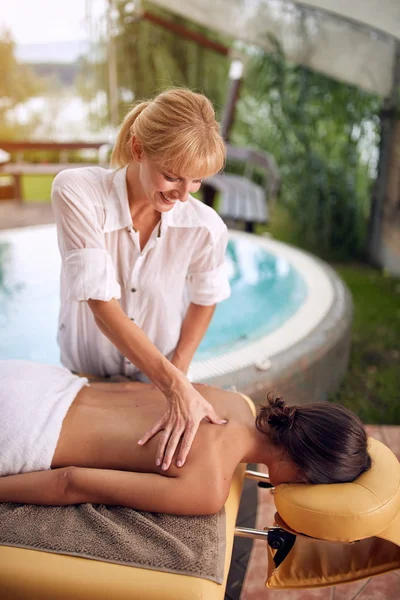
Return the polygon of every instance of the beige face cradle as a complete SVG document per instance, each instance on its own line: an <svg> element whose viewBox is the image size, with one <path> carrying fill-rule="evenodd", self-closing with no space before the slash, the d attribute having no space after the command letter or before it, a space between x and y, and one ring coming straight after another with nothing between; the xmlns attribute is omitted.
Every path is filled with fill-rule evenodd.
<svg viewBox="0 0 400 600"><path fill-rule="evenodd" d="M352 483L323 485L284 484L277 487L274 496L277 512L275 516L276 526L260 531L238 529L239 535L250 537L266 537L268 541L268 575L266 587L280 589L320 587L359 580L400 568L400 464L393 452L379 441L369 437L369 451L372 461L372 468Z"/></svg>

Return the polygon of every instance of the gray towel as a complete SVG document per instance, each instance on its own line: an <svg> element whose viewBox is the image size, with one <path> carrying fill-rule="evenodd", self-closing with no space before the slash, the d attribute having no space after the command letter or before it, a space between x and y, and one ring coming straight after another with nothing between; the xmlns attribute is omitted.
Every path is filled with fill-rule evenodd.
<svg viewBox="0 0 400 600"><path fill-rule="evenodd" d="M37 550L83 557L103 561L199 577L221 583L223 579L225 552L225 510L213 516L187 517L137 511L127 508L97 504L84 504L61 507L50 507L4 503L0 504L0 545L15 546Z"/></svg>

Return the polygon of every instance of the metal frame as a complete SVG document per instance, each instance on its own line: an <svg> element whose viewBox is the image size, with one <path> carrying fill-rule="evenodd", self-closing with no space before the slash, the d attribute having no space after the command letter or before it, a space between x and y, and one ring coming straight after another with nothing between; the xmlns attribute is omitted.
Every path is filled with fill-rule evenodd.
<svg viewBox="0 0 400 600"><path fill-rule="evenodd" d="M240 527L236 526L234 534L237 537L255 539L259 539L267 542L268 546L275 551L273 554L273 559L276 568L280 565L294 546L296 539L296 535L285 530L278 526L271 526L267 527L262 530L258 529ZM250 470L245 470L244 478L259 482L259 484L270 484L269 474L259 472ZM271 483L271 489L275 488Z"/></svg>
<svg viewBox="0 0 400 600"><path fill-rule="evenodd" d="M277 526L270 526L272 527L267 527L263 530L253 528L235 527L235 536L240 537L255 539L262 539L269 542L268 537L270 531L276 531L281 529ZM246 470L244 476L246 479L253 480L259 482L266 483L270 483L269 474L264 473L250 470Z"/></svg>

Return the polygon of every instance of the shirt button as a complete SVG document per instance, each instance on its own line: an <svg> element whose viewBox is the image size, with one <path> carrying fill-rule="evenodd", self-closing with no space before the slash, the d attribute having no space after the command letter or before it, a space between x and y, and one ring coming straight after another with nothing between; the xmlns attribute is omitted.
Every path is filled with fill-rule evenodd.
<svg viewBox="0 0 400 600"><path fill-rule="evenodd" d="M130 320L132 321L136 320L132 317L130 317Z"/></svg>
<svg viewBox="0 0 400 600"><path fill-rule="evenodd" d="M131 292L134 292L132 293L136 292L136 288L132 287L131 290Z"/></svg>

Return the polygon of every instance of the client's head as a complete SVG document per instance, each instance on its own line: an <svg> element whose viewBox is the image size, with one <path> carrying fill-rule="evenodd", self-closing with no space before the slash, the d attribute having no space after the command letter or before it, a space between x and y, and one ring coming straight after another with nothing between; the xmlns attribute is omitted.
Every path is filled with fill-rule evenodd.
<svg viewBox="0 0 400 600"><path fill-rule="evenodd" d="M256 419L256 428L266 435L268 441L277 452L274 457L284 456L284 461L273 460L270 472L271 483L275 484L292 481L315 484L351 482L371 467L371 460L367 450L367 435L361 420L351 411L343 406L327 402L312 403L296 406L287 406L281 398L275 398L269 393L268 404L260 409ZM292 468L281 473L278 464L286 461Z"/></svg>

